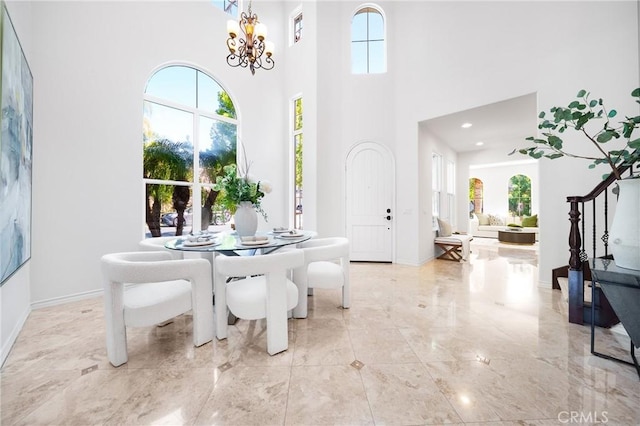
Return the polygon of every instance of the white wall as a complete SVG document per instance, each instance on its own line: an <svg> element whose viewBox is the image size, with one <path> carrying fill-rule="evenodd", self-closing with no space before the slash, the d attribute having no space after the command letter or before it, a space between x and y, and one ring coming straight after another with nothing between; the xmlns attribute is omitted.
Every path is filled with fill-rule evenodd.
<svg viewBox="0 0 640 426"><path fill-rule="evenodd" d="M30 282L32 262L28 261L0 287L0 366L4 362L24 323L30 311L30 301L31 297ZM33 55L32 50L33 44L31 34L32 25L31 14L31 3L9 2L6 6L15 30L28 63L33 66Z"/></svg>

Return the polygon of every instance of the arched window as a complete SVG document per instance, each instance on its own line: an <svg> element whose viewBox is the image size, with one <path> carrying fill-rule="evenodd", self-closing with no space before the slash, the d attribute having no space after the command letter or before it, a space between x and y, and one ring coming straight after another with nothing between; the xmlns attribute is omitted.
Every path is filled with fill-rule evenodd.
<svg viewBox="0 0 640 426"><path fill-rule="evenodd" d="M215 204L217 193L212 187L217 175L222 172L222 166L236 163L237 117L235 107L227 92L213 79L205 73L190 66L172 65L159 70L148 80L144 95L143 138L143 178L145 185L145 220L151 236L160 236L163 232L162 227L169 227L165 234L181 235L185 225L194 231L207 230L211 224L222 224L229 219L228 213L220 210Z"/></svg>
<svg viewBox="0 0 640 426"><path fill-rule="evenodd" d="M474 213L483 213L483 181L477 178L473 177L469 179L469 200L470 204L469 209L469 216L472 217Z"/></svg>
<svg viewBox="0 0 640 426"><path fill-rule="evenodd" d="M381 10L374 6L366 6L359 9L354 15L351 25L351 47L352 69L352 74L365 74L382 73L386 72L385 43L385 27L384 18Z"/></svg>
<svg viewBox="0 0 640 426"><path fill-rule="evenodd" d="M511 216L531 216L531 179L527 176L519 174L511 177L509 181L508 192L508 203L509 211Z"/></svg>

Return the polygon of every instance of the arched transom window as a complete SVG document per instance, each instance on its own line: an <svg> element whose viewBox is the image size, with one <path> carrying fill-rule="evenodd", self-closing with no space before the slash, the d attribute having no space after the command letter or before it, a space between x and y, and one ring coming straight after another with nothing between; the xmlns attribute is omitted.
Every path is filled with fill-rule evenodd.
<svg viewBox="0 0 640 426"><path fill-rule="evenodd" d="M386 72L385 22L381 10L373 6L366 6L361 8L354 14L351 25L351 47L352 69L352 74L365 74L382 73Z"/></svg>

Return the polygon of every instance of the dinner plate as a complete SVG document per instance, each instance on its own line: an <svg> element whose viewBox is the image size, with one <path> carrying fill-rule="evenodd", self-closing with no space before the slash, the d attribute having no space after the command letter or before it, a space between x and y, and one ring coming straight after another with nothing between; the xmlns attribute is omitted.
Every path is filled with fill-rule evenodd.
<svg viewBox="0 0 640 426"><path fill-rule="evenodd" d="M245 246L261 246L266 245L270 243L270 240L259 240L257 241L248 241L240 242L236 245Z"/></svg>
<svg viewBox="0 0 640 426"><path fill-rule="evenodd" d="M291 234L289 233L284 233L279 235L278 234L278 238L299 238L304 236L306 234L302 233Z"/></svg>
<svg viewBox="0 0 640 426"><path fill-rule="evenodd" d="M275 229L271 232L274 234L280 234L287 233L291 231L290 229L281 229L283 230L278 229L278 230Z"/></svg>
<svg viewBox="0 0 640 426"><path fill-rule="evenodd" d="M216 245L220 244L215 240L199 241L190 241L186 240L188 241L183 241L182 245L185 247L196 247L209 246Z"/></svg>

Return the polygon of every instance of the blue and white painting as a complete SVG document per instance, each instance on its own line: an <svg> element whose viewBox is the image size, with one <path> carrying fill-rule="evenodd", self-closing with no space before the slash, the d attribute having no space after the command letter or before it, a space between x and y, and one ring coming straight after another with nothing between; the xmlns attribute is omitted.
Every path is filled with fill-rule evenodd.
<svg viewBox="0 0 640 426"><path fill-rule="evenodd" d="M33 81L31 72L6 9L3 4L1 22L2 43L1 66L1 100L0 169L0 286L31 257L32 164Z"/></svg>

